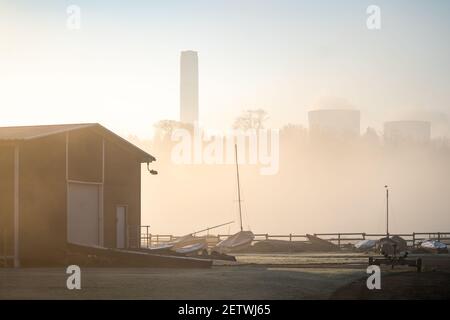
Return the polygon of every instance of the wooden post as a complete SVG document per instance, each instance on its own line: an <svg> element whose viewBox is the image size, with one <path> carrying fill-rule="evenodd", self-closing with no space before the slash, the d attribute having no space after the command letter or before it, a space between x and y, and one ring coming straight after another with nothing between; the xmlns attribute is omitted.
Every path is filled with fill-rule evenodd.
<svg viewBox="0 0 450 320"><path fill-rule="evenodd" d="M412 237L412 245L414 249L415 247L415 232L413 232Z"/></svg>
<svg viewBox="0 0 450 320"><path fill-rule="evenodd" d="M142 240L141 237L140 226L136 226L136 231L138 239L137 238L138 244L138 248L141 248L142 246L142 242L141 244Z"/></svg>
<svg viewBox="0 0 450 320"><path fill-rule="evenodd" d="M289 236L289 241L292 242L292 233L290 233Z"/></svg>
<svg viewBox="0 0 450 320"><path fill-rule="evenodd" d="M266 240L270 239L269 238L269 236L270 235L266 234Z"/></svg>
<svg viewBox="0 0 450 320"><path fill-rule="evenodd" d="M341 235L339 232L338 237L338 246L340 249L341 245Z"/></svg>
<svg viewBox="0 0 450 320"><path fill-rule="evenodd" d="M440 237L440 232L438 232L438 241L440 241L441 235Z"/></svg>

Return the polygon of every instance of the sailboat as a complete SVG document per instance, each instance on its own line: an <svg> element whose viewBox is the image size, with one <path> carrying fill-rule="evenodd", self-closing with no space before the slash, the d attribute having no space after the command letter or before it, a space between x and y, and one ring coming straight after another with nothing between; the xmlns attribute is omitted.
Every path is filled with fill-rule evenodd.
<svg viewBox="0 0 450 320"><path fill-rule="evenodd" d="M203 251L208 248L208 244L207 237L196 237L196 234L207 231L227 225L234 223L234 221L229 222L217 225L182 236L172 241L160 244L150 246L146 248L142 248L143 251L149 251L153 253L160 253L169 254L174 252L178 254L185 255L189 255L198 253Z"/></svg>
<svg viewBox="0 0 450 320"><path fill-rule="evenodd" d="M253 241L255 236L254 236L253 232L249 231L243 231L242 217L241 198L240 189L239 170L237 148L237 144L235 144L235 151L236 167L237 181L238 197L239 207L240 227L240 231L237 233L218 243L212 250L214 252L225 253L238 250L250 246Z"/></svg>

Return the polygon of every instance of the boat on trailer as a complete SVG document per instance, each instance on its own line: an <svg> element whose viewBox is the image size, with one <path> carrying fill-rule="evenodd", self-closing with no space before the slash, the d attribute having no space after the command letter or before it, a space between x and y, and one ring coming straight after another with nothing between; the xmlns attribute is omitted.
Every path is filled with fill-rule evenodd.
<svg viewBox="0 0 450 320"><path fill-rule="evenodd" d="M424 241L420 244L420 248L421 248L428 252L435 253L448 253L448 248L446 244L436 240L429 239Z"/></svg>

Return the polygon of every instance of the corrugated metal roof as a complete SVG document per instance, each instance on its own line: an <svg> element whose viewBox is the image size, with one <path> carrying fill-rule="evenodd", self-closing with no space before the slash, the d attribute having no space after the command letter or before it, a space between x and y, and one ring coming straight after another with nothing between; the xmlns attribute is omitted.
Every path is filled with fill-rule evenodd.
<svg viewBox="0 0 450 320"><path fill-rule="evenodd" d="M12 142L25 141L44 137L86 128L91 128L99 130L100 133L114 138L118 142L128 147L135 152L139 153L142 157L143 162L152 161L156 160L153 156L142 150L133 144L97 123L87 123L83 124L72 124L50 125L26 126L0 127L0 141Z"/></svg>

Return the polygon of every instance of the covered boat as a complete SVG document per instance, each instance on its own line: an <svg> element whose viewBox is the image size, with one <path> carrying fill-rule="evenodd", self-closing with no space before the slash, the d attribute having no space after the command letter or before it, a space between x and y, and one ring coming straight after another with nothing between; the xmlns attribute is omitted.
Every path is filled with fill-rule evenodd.
<svg viewBox="0 0 450 320"><path fill-rule="evenodd" d="M356 249L359 251L368 251L376 248L377 242L376 240L367 239L358 242L354 245L355 249Z"/></svg>
<svg viewBox="0 0 450 320"><path fill-rule="evenodd" d="M407 243L404 239L399 236L393 236L391 237L385 237L380 239L377 243L378 250L379 250L382 255L394 255L402 253L407 251Z"/></svg>
<svg viewBox="0 0 450 320"><path fill-rule="evenodd" d="M420 245L421 248L429 252L436 253L448 253L448 249L446 244L436 240L432 240L430 239L422 242Z"/></svg>

